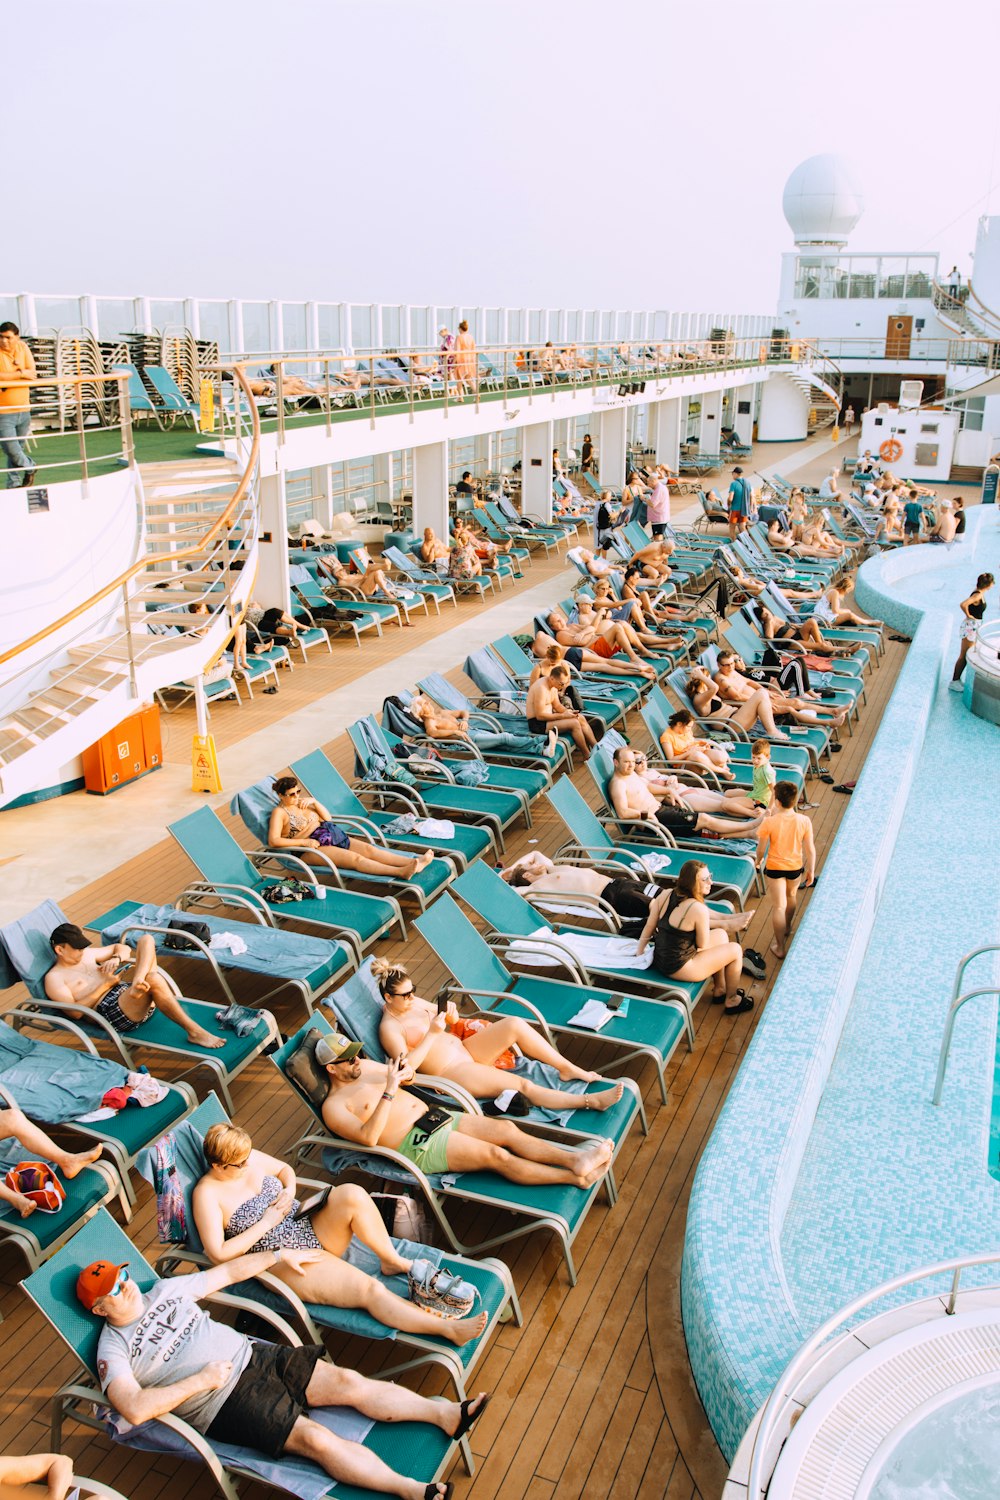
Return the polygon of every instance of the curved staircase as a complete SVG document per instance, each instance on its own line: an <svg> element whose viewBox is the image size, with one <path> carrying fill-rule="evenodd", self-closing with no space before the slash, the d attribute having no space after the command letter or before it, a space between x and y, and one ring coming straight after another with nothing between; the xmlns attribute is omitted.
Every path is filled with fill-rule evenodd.
<svg viewBox="0 0 1000 1500"><path fill-rule="evenodd" d="M57 781L59 770L163 687L199 676L220 655L251 594L256 570L259 523L259 419L241 370L233 371L247 398L247 423L235 433L234 457L218 456L141 465L140 555L131 567L78 607L26 641L0 655L0 676L7 687L20 676L25 682L24 700L0 721L0 806ZM51 649L21 665L17 659L47 641ZM48 681L38 687L39 672L47 669ZM191 606L204 604L208 608L193 614ZM95 610L104 621L95 630Z"/></svg>
<svg viewBox="0 0 1000 1500"><path fill-rule="evenodd" d="M810 435L833 426L838 420L842 403L838 390L824 378L824 374L839 376L841 372L830 358L810 351L806 357L797 364L787 377L808 398L810 405L808 428Z"/></svg>

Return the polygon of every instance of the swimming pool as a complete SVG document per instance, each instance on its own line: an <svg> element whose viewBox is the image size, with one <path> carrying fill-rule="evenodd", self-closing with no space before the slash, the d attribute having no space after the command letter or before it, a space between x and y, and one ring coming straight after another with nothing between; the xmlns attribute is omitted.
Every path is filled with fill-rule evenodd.
<svg viewBox="0 0 1000 1500"><path fill-rule="evenodd" d="M993 508L971 513L967 541L952 549L914 547L865 564L858 588L859 605L915 637L825 869L699 1168L689 1211L682 1279L682 1305L689 1353L705 1409L727 1458L795 1349L824 1319L859 1293L915 1266L988 1248L1000 1241L1000 1185L990 1173L991 1118L998 1056L995 1001L973 1001L958 1019L942 1105L930 1104L938 1050L955 967L961 955L1000 933L1000 892L993 868L1000 841L1000 730L968 714L961 696L946 691L957 646L957 606L984 568L1000 575L1000 518ZM995 966L986 958L973 973L978 984L994 983Z"/></svg>
<svg viewBox="0 0 1000 1500"><path fill-rule="evenodd" d="M877 1456L881 1463L870 1487L866 1484L858 1493L867 1500L996 1500L1000 1473L1000 1384L991 1376L984 1382L972 1382L962 1393L932 1413L921 1417L893 1442L889 1453Z"/></svg>

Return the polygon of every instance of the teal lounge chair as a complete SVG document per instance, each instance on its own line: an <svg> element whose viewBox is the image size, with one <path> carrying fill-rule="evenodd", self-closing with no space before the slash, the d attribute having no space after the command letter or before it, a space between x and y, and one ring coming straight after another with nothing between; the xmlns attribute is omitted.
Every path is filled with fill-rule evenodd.
<svg viewBox="0 0 1000 1500"><path fill-rule="evenodd" d="M432 673L418 681L418 688L442 708L468 712L470 723L489 733L521 735L527 732L524 716L499 714L486 711L477 706L479 700L471 700L440 673ZM571 767L572 763L567 740L560 738L553 757L530 755L507 749L488 751L491 762L502 761L529 764L545 772L550 783L553 769Z"/></svg>
<svg viewBox="0 0 1000 1500"><path fill-rule="evenodd" d="M600 744L591 755L587 767L600 800L600 810L595 816L615 834L639 844L651 844L655 852L672 848L689 858L696 857L708 867L713 877L713 885L724 888L727 894L739 892L738 903L742 908L752 889L763 893L762 879L756 869L753 854L743 855L733 852L714 852L712 841L697 833L682 837L675 836L654 819L628 819L618 816L611 803L609 784L614 768L612 754ZM754 836L732 834L733 838L754 840Z"/></svg>
<svg viewBox="0 0 1000 1500"><path fill-rule="evenodd" d="M126 1107L110 1118L88 1123L78 1117L99 1108L106 1091L125 1084L129 1068L100 1057L92 1040L68 1018L50 1013L40 1023L49 1034L54 1029L70 1034L76 1044L70 1049L24 1034L40 1025L39 1014L14 1008L4 1013L5 1025L0 1026L0 1086L7 1100L15 1100L26 1116L47 1127L57 1125L93 1141L102 1141L120 1180L120 1202L127 1218L136 1202L129 1175L139 1151L191 1111L197 1102L193 1090L182 1079L169 1084L165 1098L146 1107Z"/></svg>
<svg viewBox="0 0 1000 1500"><path fill-rule="evenodd" d="M547 764L543 767L544 756L537 756L538 765L533 767L495 762L493 752L488 748L482 748L475 741L462 738L451 740L434 739L424 734L421 726L420 734L406 735L406 740L420 752L434 751L437 758L435 764L443 766L458 779L463 767L474 761L483 768L487 778L480 784L485 788L497 788L520 798L525 827L531 826L531 803L552 780ZM389 729L385 722L387 714L383 712L382 732L396 754L404 736ZM398 695L401 701L408 706L414 694L402 689Z"/></svg>
<svg viewBox="0 0 1000 1500"><path fill-rule="evenodd" d="M221 989L231 995L223 972L262 975L274 983L256 1003L272 1002L289 988L299 997L308 1015L322 994L356 966L353 951L323 937L309 936L267 925L267 919L250 909L237 930L246 950L236 955L228 946L213 949L188 933L184 959L208 962ZM121 941L126 933L151 932L159 952L163 952L171 920L191 920L183 905L159 905L126 900L86 923L86 930L99 933L103 944ZM199 912L198 921L205 924L213 937L233 930L233 921Z"/></svg>
<svg viewBox="0 0 1000 1500"><path fill-rule="evenodd" d="M359 971L324 1002L338 1027L363 1045L365 1057L380 1062L388 1061L378 1034L383 1011L382 997L368 960ZM595 1114L592 1110L568 1108L558 1111L531 1106L526 1115L518 1117L518 1123L537 1132L592 1138L595 1126ZM600 1134L615 1139L617 1151L636 1119L644 1135L649 1133L638 1087L630 1080L625 1080L622 1099L612 1108L599 1114ZM566 1089L582 1096L605 1085L577 1081L568 1083L561 1081L555 1069L536 1060L519 1056L515 1072L546 1087ZM417 1083L430 1088L444 1081L418 1072Z"/></svg>
<svg viewBox="0 0 1000 1500"><path fill-rule="evenodd" d="M127 374L128 378L128 393L130 412L133 422L140 417L152 419L161 430L173 425L177 415L168 411L160 400L150 395L137 368L133 364L120 363L113 366L113 370Z"/></svg>
<svg viewBox="0 0 1000 1500"><path fill-rule="evenodd" d="M83 1310L74 1290L80 1268L98 1259L126 1264L141 1290L147 1291L158 1278L152 1267L103 1208L76 1236L22 1283L24 1292L82 1366L53 1396L51 1426L53 1447L60 1448L65 1418L112 1438L113 1430L98 1412L109 1407L97 1373L97 1350L102 1321ZM139 1427L128 1428L117 1442L152 1455L198 1460L206 1467L222 1500L239 1500L239 1480L251 1479L315 1500L378 1500L373 1491L333 1482L314 1464L299 1458L270 1459L252 1450L213 1442L172 1413ZM396 1470L410 1477L439 1476L446 1468L456 1445L437 1428L414 1423L375 1423L362 1444ZM288 1328L259 1302L244 1299L229 1289L202 1300L250 1313L270 1324L287 1340Z"/></svg>
<svg viewBox="0 0 1000 1500"><path fill-rule="evenodd" d="M814 689L822 687L829 696L822 698L819 703L848 709L848 729L850 733L850 721L858 717L860 702L865 700L864 679L860 672L839 673L839 659L831 658L828 670L821 673L811 670L810 677ZM728 621L723 636L724 642L741 657L749 668L760 663L766 644L751 605L745 603ZM786 651L792 656L809 653L808 644L782 639L773 643L779 651Z"/></svg>
<svg viewBox="0 0 1000 1500"><path fill-rule="evenodd" d="M516 1185L487 1170L429 1176L391 1147L367 1146L334 1137L323 1121L320 1106L289 1079L286 1067L312 1027L323 1034L333 1030L326 1018L317 1014L270 1058L313 1115L314 1129L297 1142L297 1161L320 1165L336 1177L348 1170L360 1170L376 1177L399 1181L420 1190L450 1250L476 1255L545 1228L560 1240L571 1284L577 1280L571 1247L602 1186L610 1202L615 1191L607 1176L585 1189L572 1185ZM471 1207L490 1210L504 1209L518 1216L518 1222L470 1244L462 1243L446 1209L451 1199ZM450 1111L479 1111L473 1100L455 1085L439 1083L434 1091ZM446 894L435 904L451 899ZM417 922L430 916L434 908Z"/></svg>
<svg viewBox="0 0 1000 1500"><path fill-rule="evenodd" d="M545 795L571 837L556 851L555 858L588 865L603 864L608 874L614 865L623 865L641 875L644 880L672 887L681 868L692 856L692 851L671 846L613 839L606 825L609 820L600 817L590 808L577 788L568 778L563 778ZM715 899L743 906L746 861L728 855L698 855L712 873ZM739 876L739 884L730 883L733 872Z"/></svg>
<svg viewBox="0 0 1000 1500"><path fill-rule="evenodd" d="M249 910L275 927L290 920L315 929L349 949L359 964L363 950L390 930L400 920L397 902L352 892L328 890L319 884L306 862L286 852L249 855L243 851L212 809L203 807L168 826L168 830L204 878L187 886L182 900L189 909L223 907ZM274 904L263 893L267 887L293 878L310 886L311 894L303 900Z"/></svg>
<svg viewBox="0 0 1000 1500"><path fill-rule="evenodd" d="M206 1029L226 1037L222 1049L208 1049L189 1041L179 1026L155 1010L149 1019L123 1036L98 1014L47 998L43 979L55 960L48 939L54 928L68 920L57 904L47 900L26 915L0 929L0 942L31 998L21 1009L71 1017L86 1036L109 1044L129 1072L138 1069L143 1052L183 1059L191 1073L200 1067L209 1071L231 1109L230 1084L268 1045L280 1039L273 1015L263 1010L254 1029L244 1038L218 1026L216 1019L220 1005L184 998L166 970L161 973L192 1018ZM234 996L218 970L223 1007L234 1003ZM115 941L127 941L125 935Z"/></svg>
<svg viewBox="0 0 1000 1500"><path fill-rule="evenodd" d="M324 885L342 890L368 885L376 887L381 897L395 907L400 928L400 936L405 939L406 927L400 904L404 896L416 901L420 911L441 891L453 876L453 867L442 860L435 860L410 877L368 874L338 867L325 849L317 845L311 864L313 874L320 874ZM236 794L230 805L230 811L239 816L250 833L259 841L261 853L280 853L284 851L268 846L270 816L279 801L273 791L273 779L268 777Z"/></svg>
<svg viewBox="0 0 1000 1500"><path fill-rule="evenodd" d="M457 982L440 993L470 997L486 1014L525 1015L534 1021L550 1041L557 1034L595 1041L614 1051L613 1059L602 1063L603 1076L612 1076L636 1062L651 1061L656 1069L661 1099L667 1101L664 1069L683 1036L690 1051L695 1044L691 1010L687 997L675 996L662 1001L629 996L627 1006L623 992L584 986L574 974L567 982L511 972L447 892L415 925ZM573 1020L587 1000L597 1000L615 1013L597 1032Z"/></svg>
<svg viewBox="0 0 1000 1500"><path fill-rule="evenodd" d="M412 588L399 586L398 593L388 596L384 594L371 602L386 602L392 604L400 613L404 623L410 624L410 614L421 610L425 616L429 615L429 602L434 604L436 614L440 615L440 608L436 599ZM367 562L373 560L365 545L349 548L348 558L361 576L365 573ZM367 601L371 596L361 596Z"/></svg>
<svg viewBox="0 0 1000 1500"><path fill-rule="evenodd" d="M386 844L390 847L417 850L432 849L459 871L494 846L488 831L463 823L454 823L454 836L450 840L440 836L424 837L415 832L386 836L383 829L399 815L382 809L367 807L334 767L321 749L295 761L290 768L307 791L328 809L336 820L349 830L356 828L361 836Z"/></svg>
<svg viewBox="0 0 1000 1500"><path fill-rule="evenodd" d="M526 697L526 688L524 683L491 648L478 650L470 654L463 665L463 670L484 695L491 695L500 708L506 701L514 704L523 703ZM581 700L585 711L600 721L606 729L624 720L627 709L633 704L624 697L635 691L627 679L622 682L620 692L618 682L605 684L593 680L582 684Z"/></svg>
<svg viewBox="0 0 1000 1500"><path fill-rule="evenodd" d="M360 650L362 633L373 630L381 637L381 618L379 614L354 602L328 597L305 564L294 564L289 569L290 586L297 602L295 609L296 618L305 620L316 629L320 620L324 627L352 633Z"/></svg>
<svg viewBox="0 0 1000 1500"><path fill-rule="evenodd" d="M455 784L451 772L431 761L420 761L416 767L397 763L392 746L374 717L370 715L349 727L348 732L355 749L361 786L375 790L401 791L422 818L440 815L452 820L457 818L489 828L496 846L502 851L505 847L503 831L524 812L522 800L511 792L498 789L467 787Z"/></svg>
<svg viewBox="0 0 1000 1500"><path fill-rule="evenodd" d="M698 717L686 689L688 673L681 667L669 676L667 685L673 690L679 706L686 708L694 715L696 727L704 731L709 737L718 739L726 744L734 770L737 764L750 765L752 753L751 735L729 719L714 717ZM778 744L771 741L771 761L777 767L798 771L802 780L811 773L814 757L811 746L796 734L796 744ZM650 693L648 702L660 711L665 722L674 711L675 705L670 702L662 688L656 687ZM767 738L759 726L752 731L752 738Z"/></svg>
<svg viewBox="0 0 1000 1500"><path fill-rule="evenodd" d="M546 968L556 967L575 974L583 985L613 981L627 991L648 994L657 999L676 999L694 1006L705 990L707 982L686 982L665 976L652 967L606 965L599 960L585 962L573 948L573 939L578 936L593 937L607 936L594 929L562 923L554 925L495 871L482 864L466 872L455 882L454 891L493 928L486 940L508 958L531 969L540 963Z"/></svg>
<svg viewBox="0 0 1000 1500"><path fill-rule="evenodd" d="M522 1318L510 1271L503 1262L495 1259L477 1262L450 1255L448 1270L457 1265L459 1276L475 1285L480 1297L476 1310L488 1312L488 1325L480 1336L459 1348L437 1335L401 1332L376 1319L367 1310L303 1302L292 1285L270 1275L239 1284L239 1296L258 1302L294 1325L297 1335L314 1344L324 1344L323 1332L396 1344L406 1356L402 1362L379 1368L379 1378L392 1379L410 1369L431 1365L443 1369L455 1388L458 1400L466 1398L466 1382L485 1354L492 1332L508 1307L519 1326ZM178 1185L183 1195L187 1236L183 1242L165 1245L155 1267L158 1276L179 1275L181 1267L206 1267L211 1264L198 1237L192 1205L193 1188L208 1169L202 1146L204 1135L212 1125L232 1123L230 1117L213 1093L167 1138L172 1149ZM409 1291L405 1276L382 1274L376 1255L359 1241L352 1242L344 1258L405 1300ZM445 1260L442 1250L405 1240L393 1239L397 1251L407 1259L428 1258L437 1266ZM143 1153L136 1166L155 1189L157 1173L153 1150ZM297 1181L298 1196L304 1201L327 1183L303 1179Z"/></svg>
<svg viewBox="0 0 1000 1500"><path fill-rule="evenodd" d="M434 600L439 608L440 602L449 602L457 609L457 601L453 585L443 580L440 575L420 567L410 559L396 546L383 547L382 557L393 568L404 576L417 591Z"/></svg>
<svg viewBox="0 0 1000 1500"><path fill-rule="evenodd" d="M145 365L143 373L147 381L151 384L164 411L172 414L177 419L190 420L193 429L198 430L200 413L198 405L189 401L184 395L174 378L165 367L158 365Z"/></svg>
<svg viewBox="0 0 1000 1500"><path fill-rule="evenodd" d="M601 704L592 711L599 712L599 706L606 706L608 699L617 702L625 713L636 707L641 697L649 688L650 680L638 673L634 676L602 676L599 670L583 669L579 671L570 668L585 704L589 707L598 700L588 696L591 688L599 687ZM508 633L491 642L489 649L521 687L526 686L531 673L538 664Z"/></svg>
<svg viewBox="0 0 1000 1500"><path fill-rule="evenodd" d="M651 738L650 762L672 770L686 769L695 771L708 787L715 790L721 790L728 785L749 789L752 785L753 773L749 758L744 762L730 756L731 780L723 779L714 771L700 765L692 766L689 762L666 758L662 747L661 736L668 727L672 711L661 693L655 702L652 694L642 708L641 715ZM802 780L801 773L796 772L797 784L801 786ZM731 743L727 748L732 749Z"/></svg>

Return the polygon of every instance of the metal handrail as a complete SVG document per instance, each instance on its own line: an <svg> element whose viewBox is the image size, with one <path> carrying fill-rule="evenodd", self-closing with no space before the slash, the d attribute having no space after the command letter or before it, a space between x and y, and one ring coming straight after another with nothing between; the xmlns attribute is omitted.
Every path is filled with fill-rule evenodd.
<svg viewBox="0 0 1000 1500"><path fill-rule="evenodd" d="M932 1264L894 1278L849 1303L821 1325L792 1358L762 1409L752 1449L747 1484L747 1500L763 1500L770 1480L762 1481L762 1468L775 1430L789 1405L796 1400L794 1393L804 1375L811 1366L813 1356L843 1324L867 1307L898 1290L931 1277L950 1274L952 1279L945 1311L948 1316L954 1315L962 1273L969 1268L1000 1263L1000 1252L992 1252Z"/></svg>
<svg viewBox="0 0 1000 1500"><path fill-rule="evenodd" d="M241 365L230 367L241 385L249 407L252 428L250 448L246 465L228 504L198 541L176 549L171 554L171 561L179 561L201 552L216 539L223 528L229 529L238 507L242 504L256 473L259 461L260 425L258 413ZM149 563L148 557L143 556L79 605L17 645L0 652L0 666L52 635L120 589L127 590L128 583L145 570ZM183 496L176 503L183 503Z"/></svg>
<svg viewBox="0 0 1000 1500"><path fill-rule="evenodd" d="M931 1102L936 1106L940 1104L954 1027L957 1014L967 1001L985 995L1000 995L1000 987L982 987L961 993L961 986L966 968L976 958L987 953L1000 953L1000 944L989 944L970 951L961 959L957 968L940 1050L935 1086Z"/></svg>

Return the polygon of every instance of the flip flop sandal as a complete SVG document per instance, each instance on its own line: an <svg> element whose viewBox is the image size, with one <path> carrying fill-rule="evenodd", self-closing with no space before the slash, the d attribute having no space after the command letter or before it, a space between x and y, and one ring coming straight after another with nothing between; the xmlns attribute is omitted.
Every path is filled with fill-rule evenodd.
<svg viewBox="0 0 1000 1500"><path fill-rule="evenodd" d="M454 1486L452 1482L445 1482L443 1493L439 1488L439 1481L432 1481L426 1486L424 1491L423 1500L451 1500L454 1492Z"/></svg>
<svg viewBox="0 0 1000 1500"><path fill-rule="evenodd" d="M486 1395L482 1400L477 1411L472 1413L470 1408L477 1397L461 1401L461 1418L452 1440L457 1442L468 1433L485 1411L491 1399L490 1395Z"/></svg>
<svg viewBox="0 0 1000 1500"><path fill-rule="evenodd" d="M841 753L844 747L838 743L832 743L829 747L831 754Z"/></svg>
<svg viewBox="0 0 1000 1500"><path fill-rule="evenodd" d="M828 773L822 773L819 778L824 783L832 785L835 783L835 777Z"/></svg>
<svg viewBox="0 0 1000 1500"><path fill-rule="evenodd" d="M854 787L850 784L846 783L835 784L833 790L837 793L847 795L849 796L853 794Z"/></svg>

